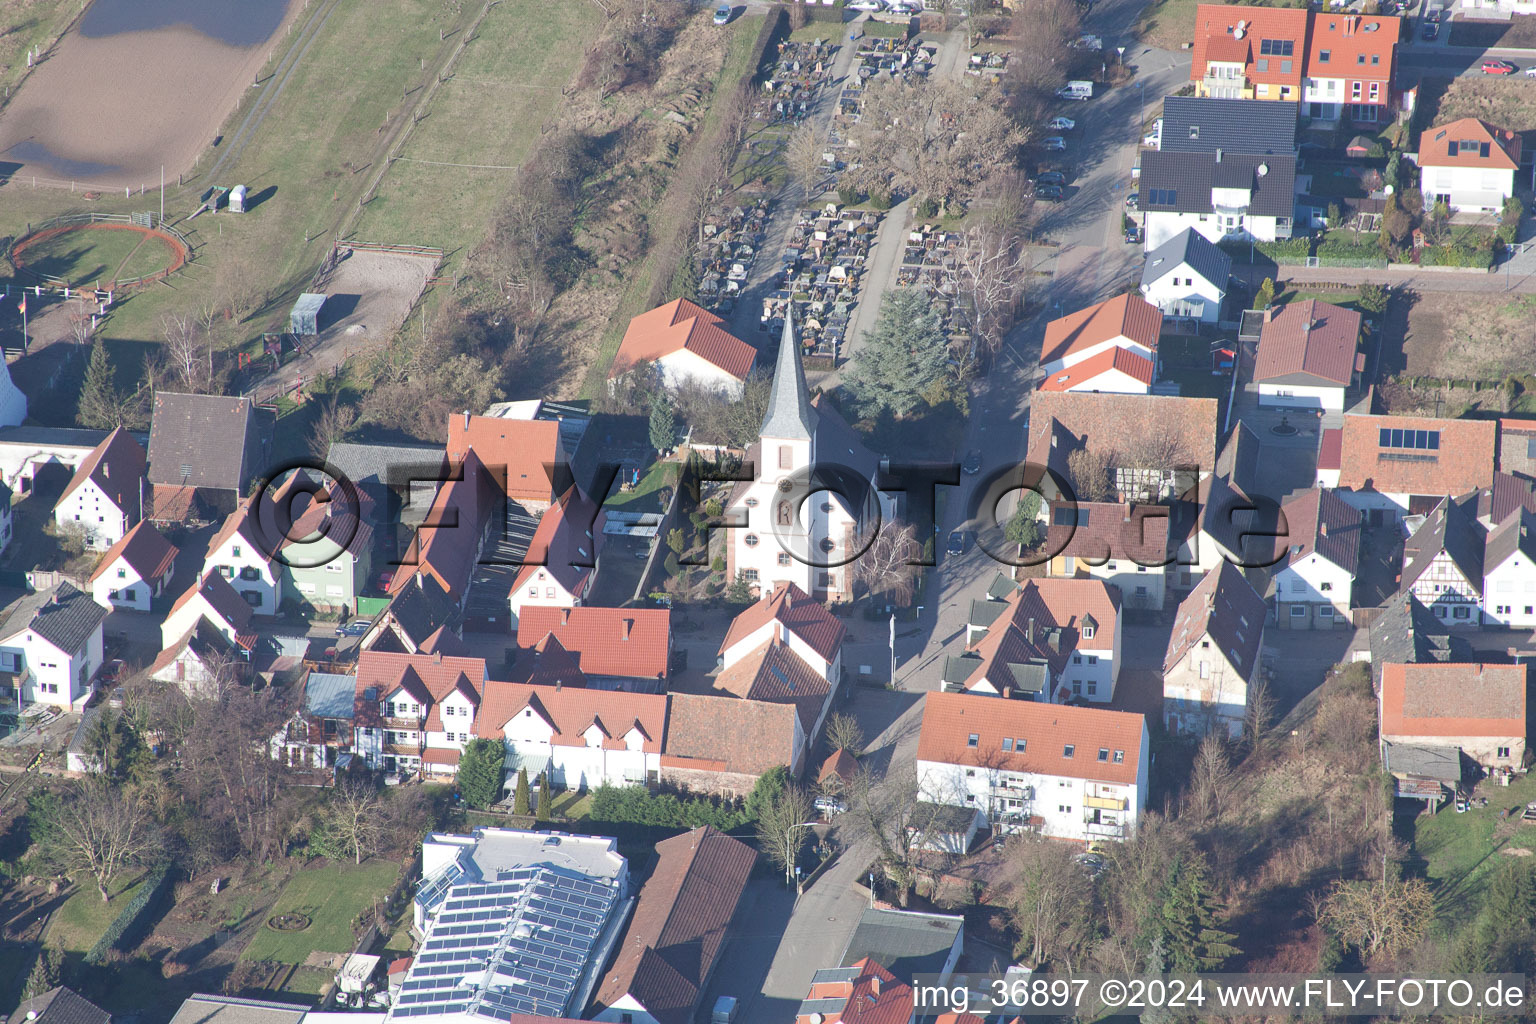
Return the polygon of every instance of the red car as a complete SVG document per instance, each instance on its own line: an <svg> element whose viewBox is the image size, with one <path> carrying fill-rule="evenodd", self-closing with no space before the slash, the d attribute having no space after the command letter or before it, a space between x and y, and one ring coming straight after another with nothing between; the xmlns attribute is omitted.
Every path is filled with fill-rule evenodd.
<svg viewBox="0 0 1536 1024"><path fill-rule="evenodd" d="M1507 61L1494 59L1482 61L1481 69L1484 74L1497 75L1506 75L1515 73L1518 69L1516 65Z"/></svg>

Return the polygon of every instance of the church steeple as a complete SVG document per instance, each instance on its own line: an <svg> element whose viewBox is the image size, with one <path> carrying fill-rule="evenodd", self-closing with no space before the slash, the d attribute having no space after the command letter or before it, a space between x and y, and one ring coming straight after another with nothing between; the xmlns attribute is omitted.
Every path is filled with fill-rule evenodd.
<svg viewBox="0 0 1536 1024"><path fill-rule="evenodd" d="M794 332L792 303L786 303L784 326L776 362L776 367L765 416L760 432L761 437L782 440L812 441L818 416L810 403L807 386Z"/></svg>

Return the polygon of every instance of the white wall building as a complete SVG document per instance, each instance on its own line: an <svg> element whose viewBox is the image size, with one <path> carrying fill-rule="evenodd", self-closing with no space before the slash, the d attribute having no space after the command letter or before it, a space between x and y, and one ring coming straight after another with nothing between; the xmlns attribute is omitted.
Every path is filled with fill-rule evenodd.
<svg viewBox="0 0 1536 1024"><path fill-rule="evenodd" d="M0 689L18 697L21 709L43 703L64 710L80 710L92 692L92 681L103 660L103 622L108 612L87 595L66 583L61 583L51 590L28 594L15 607L0 633Z"/></svg>
<svg viewBox="0 0 1536 1024"><path fill-rule="evenodd" d="M508 748L507 781L509 793L516 782L518 768L527 770L530 778L546 771L556 787L584 790L602 785L639 785L658 780L667 711L667 696L569 687L548 687L491 681L487 685L485 701L474 725L475 736L502 739Z"/></svg>
<svg viewBox="0 0 1536 1024"><path fill-rule="evenodd" d="M1522 509L1510 516L1489 534L1484 550L1483 620L1485 624L1525 629L1536 627L1536 529L1536 516Z"/></svg>
<svg viewBox="0 0 1536 1024"><path fill-rule="evenodd" d="M177 549L146 520L138 523L104 555L89 580L93 599L104 607L149 611L153 600L163 595L174 571Z"/></svg>
<svg viewBox="0 0 1536 1024"><path fill-rule="evenodd" d="M1219 321L1231 273L1232 259L1205 236L1189 227L1147 254L1139 288L1142 296L1170 318L1213 324Z"/></svg>
<svg viewBox="0 0 1536 1024"><path fill-rule="evenodd" d="M1446 124L1432 127L1422 133L1417 161L1421 170L1421 188L1426 211L1440 201L1455 211L1467 213L1500 213L1505 201L1513 196L1521 161L1522 144L1520 133L1492 126L1478 118L1462 118Z"/></svg>
<svg viewBox="0 0 1536 1024"><path fill-rule="evenodd" d="M1261 669L1259 660L1267 610L1263 599L1232 564L1224 562L1201 581L1179 607L1163 666L1163 699L1165 727L1174 735L1199 736L1222 729L1234 740L1243 734L1248 694Z"/></svg>

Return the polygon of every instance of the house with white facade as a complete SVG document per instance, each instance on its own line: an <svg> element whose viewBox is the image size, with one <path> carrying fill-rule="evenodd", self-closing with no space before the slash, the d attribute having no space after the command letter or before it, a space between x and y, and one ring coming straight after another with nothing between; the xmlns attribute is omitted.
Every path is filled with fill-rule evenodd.
<svg viewBox="0 0 1536 1024"><path fill-rule="evenodd" d="M663 608L612 608L585 606L573 608L533 607L524 608L517 636L517 660L504 676L508 681L552 685L558 681L568 686L656 693L665 692L672 655L671 610Z"/></svg>
<svg viewBox="0 0 1536 1024"><path fill-rule="evenodd" d="M1364 516L1330 491L1312 487L1282 504L1285 531L1276 543L1280 559L1270 570L1277 626L1282 629L1330 629L1351 627L1353 583L1359 570Z"/></svg>
<svg viewBox="0 0 1536 1024"><path fill-rule="evenodd" d="M354 749L372 769L404 775L417 774L450 778L455 775L464 745L476 735L475 728L489 676L482 658L363 651L358 657L355 686L357 701L354 711Z"/></svg>
<svg viewBox="0 0 1536 1024"><path fill-rule="evenodd" d="M1170 541L1170 507L1161 505L1139 505L1104 502L1052 502L1045 549L1052 554L1047 568L1052 577L1100 579L1118 591L1123 608L1161 609L1165 598L1168 572L1177 557L1177 545Z"/></svg>
<svg viewBox="0 0 1536 1024"><path fill-rule="evenodd" d="M1339 411L1344 409L1347 391L1364 367L1364 354L1359 348L1362 319L1358 312L1315 299L1266 309L1253 372L1261 406Z"/></svg>
<svg viewBox="0 0 1536 1024"><path fill-rule="evenodd" d="M147 520L141 520L107 551L88 580L93 599L106 608L125 608L138 611L149 611L153 600L163 596L173 573L178 549L161 535Z"/></svg>
<svg viewBox="0 0 1536 1024"><path fill-rule="evenodd" d="M817 600L849 603L855 596L852 560L865 547L863 534L877 523L896 517L895 497L876 488L879 462L839 414L825 402L810 400L791 313L786 318L773 381L759 439L748 451L746 463L754 472L754 479L738 483L727 506L730 514L745 522L744 528L730 529L726 549L727 578L743 578L761 595L781 583L792 583Z"/></svg>
<svg viewBox="0 0 1536 1024"><path fill-rule="evenodd" d="M1133 359L1129 364L1124 361L1117 372L1128 373L1139 380L1144 377L1139 388L1129 389L1129 393L1146 394L1155 375L1163 314L1155 305L1134 295L1121 295L1052 320L1047 324L1040 363L1044 376L1041 387L1047 390L1118 390L1112 387L1088 387L1090 376L1082 372L1071 375L1071 386L1051 386L1056 376L1082 366L1098 366L1106 358L1113 359L1118 351Z"/></svg>
<svg viewBox="0 0 1536 1024"><path fill-rule="evenodd" d="M1483 624L1524 629L1536 628L1536 514L1522 507L1511 514L1488 534L1483 556Z"/></svg>
<svg viewBox="0 0 1536 1024"><path fill-rule="evenodd" d="M1061 703L1073 697L1100 703L1112 701L1120 673L1122 632L1121 593L1097 578L1045 578L1028 580L1001 601L974 602L966 653L946 659L942 675L944 690Z"/></svg>
<svg viewBox="0 0 1536 1024"><path fill-rule="evenodd" d="M218 571L210 570L178 597L161 625L161 647L165 649L172 647L204 620L213 626L217 632L248 654L256 642L251 606L241 598Z"/></svg>
<svg viewBox="0 0 1536 1024"><path fill-rule="evenodd" d="M276 518L264 521L261 516L275 514L272 508L260 511L253 507L253 499L245 497L234 511L227 516L220 530L210 543L204 562L204 572L215 571L223 577L255 614L265 616L276 615L283 600L283 566L274 556L284 539L275 526Z"/></svg>
<svg viewBox="0 0 1536 1024"><path fill-rule="evenodd" d="M635 371L637 367L648 365L666 387L675 388L685 383L694 383L722 391L734 399L739 399L756 356L755 348L731 334L724 320L687 299L678 299L631 319L609 374L610 380Z"/></svg>
<svg viewBox="0 0 1536 1024"><path fill-rule="evenodd" d="M1142 297L1157 307L1167 317L1213 324L1219 321L1231 275L1232 259L1205 236L1191 227L1181 231L1147 254L1139 286Z"/></svg>
<svg viewBox="0 0 1536 1024"><path fill-rule="evenodd" d="M1139 185L1139 209L1143 213L1147 252L1154 251L1186 229L1192 229L1211 241L1275 241L1291 238L1294 223L1296 158L1288 154L1240 154L1219 150L1211 153L1146 150L1142 152Z"/></svg>
<svg viewBox="0 0 1536 1024"><path fill-rule="evenodd" d="M1232 564L1224 562L1199 583L1179 607L1163 663L1163 699L1165 728L1174 735L1202 736L1216 730L1225 730L1230 739L1242 736L1250 689L1258 677L1267 609L1263 598Z"/></svg>
<svg viewBox="0 0 1536 1024"><path fill-rule="evenodd" d="M54 507L53 519L60 528L80 531L87 547L103 551L120 540L141 517L147 459L143 447L124 429L116 428L82 461Z"/></svg>
<svg viewBox="0 0 1536 1024"><path fill-rule="evenodd" d="M1420 185L1426 210L1441 201L1454 211L1466 213L1500 213L1506 201L1514 195L1517 177L1528 184L1521 174L1522 141L1519 132L1493 126L1477 118L1467 117L1427 128L1421 135L1417 160L1420 170Z"/></svg>
<svg viewBox="0 0 1536 1024"><path fill-rule="evenodd" d="M108 611L68 583L58 583L53 589L26 594L15 606L0 631L0 697L7 697L24 709L35 704L47 704L65 711L81 709L92 692L92 680L103 662L103 624Z"/></svg>
<svg viewBox="0 0 1536 1024"><path fill-rule="evenodd" d="M213 695L222 687L246 678L250 673L249 650L233 640L208 618L199 619L180 639L163 649L147 671L152 679L173 683L190 695L202 694Z"/></svg>
<svg viewBox="0 0 1536 1024"><path fill-rule="evenodd" d="M1475 519L1469 503L1444 498L1426 515L1422 524L1404 543L1401 590L1412 594L1437 617L1453 628L1476 628L1481 624L1483 604L1485 533Z"/></svg>
<svg viewBox="0 0 1536 1024"><path fill-rule="evenodd" d="M572 608L583 603L596 579L605 514L573 484L563 496L544 512L530 542L522 564L508 592L511 628L517 632L523 610L530 607Z"/></svg>
<svg viewBox="0 0 1536 1024"><path fill-rule="evenodd" d="M502 740L507 745L507 786L510 793L519 770L526 770L531 778L544 773L557 788L584 790L603 785L620 786L654 784L659 778L660 762L666 735L668 699L666 695L527 685L492 681L487 684L484 703L475 724L475 736Z"/></svg>
<svg viewBox="0 0 1536 1024"><path fill-rule="evenodd" d="M970 694L931 692L926 695L916 758L920 797L925 801L979 809L997 832L1035 830L1052 837L1073 840L1120 839L1129 835L1145 806L1151 748L1145 718L1139 714L1073 706L1055 706L1023 701L1000 701Z"/></svg>
<svg viewBox="0 0 1536 1024"><path fill-rule="evenodd" d="M1484 419L1456 419L1413 416L1345 414L1339 446L1337 483L1342 499L1366 513L1367 524L1396 521L1410 515L1425 515L1447 495L1463 495L1492 485L1497 467L1499 421Z"/></svg>
<svg viewBox="0 0 1536 1024"><path fill-rule="evenodd" d="M729 668L771 640L780 640L835 689L842 677L842 646L848 631L842 622L793 583L783 583L745 609L733 619L718 653L718 664L721 669Z"/></svg>

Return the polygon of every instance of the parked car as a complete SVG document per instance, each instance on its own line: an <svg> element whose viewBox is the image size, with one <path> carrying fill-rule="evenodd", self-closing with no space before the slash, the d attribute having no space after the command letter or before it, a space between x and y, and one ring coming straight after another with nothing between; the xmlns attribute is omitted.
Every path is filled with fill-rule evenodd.
<svg viewBox="0 0 1536 1024"><path fill-rule="evenodd" d="M1132 192L1127 195L1125 202L1125 206L1127 210L1134 211L1138 209L1139 199L1139 192Z"/></svg>
<svg viewBox="0 0 1536 1024"><path fill-rule="evenodd" d="M968 475L974 475L980 472L983 460L982 454L979 449L972 449L965 454L962 463L962 469Z"/></svg>
<svg viewBox="0 0 1536 1024"><path fill-rule="evenodd" d="M1139 244L1141 240L1139 228L1133 223L1126 226L1124 233L1124 240L1126 244Z"/></svg>
<svg viewBox="0 0 1536 1024"><path fill-rule="evenodd" d="M888 12L894 14L909 14L916 13L918 8L911 4L900 2L889 3L887 10Z"/></svg>
<svg viewBox="0 0 1536 1024"><path fill-rule="evenodd" d="M364 635L372 625L372 621L368 619L355 619L337 628L335 635L339 637L359 637Z"/></svg>
<svg viewBox="0 0 1536 1024"><path fill-rule="evenodd" d="M1428 23L1438 23L1441 19L1443 13L1441 8L1437 7L1429 8L1425 16Z"/></svg>
<svg viewBox="0 0 1536 1024"><path fill-rule="evenodd" d="M814 802L815 810L826 817L830 817L847 812L847 804L838 797L824 795L816 798Z"/></svg>
<svg viewBox="0 0 1536 1024"><path fill-rule="evenodd" d="M1043 143L1044 149L1048 151L1060 152L1066 150L1066 141L1064 137L1060 136L1050 136L1045 139Z"/></svg>
<svg viewBox="0 0 1536 1024"><path fill-rule="evenodd" d="M863 12L877 12L883 10L885 5L879 0L856 0L856 2L846 5L851 9Z"/></svg>
<svg viewBox="0 0 1536 1024"><path fill-rule="evenodd" d="M1427 23L1423 25L1421 33L1422 38L1427 41L1432 41L1436 39L1438 35L1438 25L1431 23Z"/></svg>
<svg viewBox="0 0 1536 1024"><path fill-rule="evenodd" d="M1065 186L1066 182L1066 177L1064 173L1059 171L1043 171L1036 177L1036 186Z"/></svg>
<svg viewBox="0 0 1536 1024"><path fill-rule="evenodd" d="M1152 131L1143 137L1143 145L1152 148L1156 149L1160 148L1161 137L1163 125L1163 119L1159 118L1154 121Z"/></svg>
<svg viewBox="0 0 1536 1024"><path fill-rule="evenodd" d="M1064 116L1058 116L1051 119L1047 124L1048 129L1055 131L1072 131L1075 127L1075 120Z"/></svg>
<svg viewBox="0 0 1536 1024"><path fill-rule="evenodd" d="M1509 61L1497 59L1487 59L1481 62L1481 70L1484 74L1493 75L1507 75L1515 73L1519 70L1517 66Z"/></svg>
<svg viewBox="0 0 1536 1024"><path fill-rule="evenodd" d="M1536 77L1536 65L1531 65L1533 66L1527 68L1524 73L1528 77Z"/></svg>
<svg viewBox="0 0 1536 1024"><path fill-rule="evenodd" d="M1061 186L1053 185L1047 185L1036 188L1035 197L1040 200L1045 201L1058 201L1063 198L1064 192Z"/></svg>
<svg viewBox="0 0 1536 1024"><path fill-rule="evenodd" d="M963 530L955 530L950 533L947 544L946 550L949 555L957 556L962 555L968 550L970 543L969 531Z"/></svg>
<svg viewBox="0 0 1536 1024"><path fill-rule="evenodd" d="M1466 799L1458 797L1455 802L1455 809L1456 813L1463 813L1467 812L1469 808L1469 804Z"/></svg>
<svg viewBox="0 0 1536 1024"><path fill-rule="evenodd" d="M1104 871L1106 866L1102 857L1093 853L1084 852L1077 854L1073 857L1074 862L1092 877L1096 877Z"/></svg>
<svg viewBox="0 0 1536 1024"><path fill-rule="evenodd" d="M732 14L732 7L729 5L721 5L716 10L713 17L713 21L715 25L725 25L730 21Z"/></svg>

